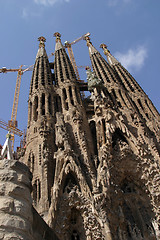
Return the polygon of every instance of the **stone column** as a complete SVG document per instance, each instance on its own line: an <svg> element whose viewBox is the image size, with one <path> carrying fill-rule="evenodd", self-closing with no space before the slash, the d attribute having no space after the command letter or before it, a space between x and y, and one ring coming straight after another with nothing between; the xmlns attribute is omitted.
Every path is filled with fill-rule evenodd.
<svg viewBox="0 0 160 240"><path fill-rule="evenodd" d="M7 240L13 239L16 240L24 239L27 240L33 240L32 233L33 216L32 211L31 189L31 174L27 166L20 162L15 160L3 159L5 160L0 160L0 239Z"/></svg>

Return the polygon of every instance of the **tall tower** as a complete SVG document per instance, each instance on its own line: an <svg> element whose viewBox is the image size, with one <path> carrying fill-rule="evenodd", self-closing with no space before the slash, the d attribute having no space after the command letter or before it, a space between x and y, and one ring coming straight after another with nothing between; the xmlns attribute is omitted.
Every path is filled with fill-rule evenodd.
<svg viewBox="0 0 160 240"><path fill-rule="evenodd" d="M55 122L54 115L55 110L53 102L54 102L54 95L53 78L45 48L45 43L46 39L42 37L37 38L40 42L38 51L36 57L30 86L30 90L28 104L28 118L27 141L26 152L23 160L29 167L33 175L32 186L33 184L33 204L37 210L41 215L45 215L47 213L51 199L51 188L53 184L54 171L55 165L53 157L53 154L55 150L54 137L54 126ZM52 171L48 170L52 169Z"/></svg>
<svg viewBox="0 0 160 240"><path fill-rule="evenodd" d="M160 157L159 153L158 134L159 130L158 125L159 119L159 115L146 95L134 79L107 50L109 65L100 54L93 46L88 37L86 39L93 68L94 73L94 78L88 69L88 80L90 87L94 104L94 110L95 114L93 117L96 127L96 137L97 135L99 165L97 169L97 185L102 196L101 203L98 202L97 208L101 207L106 214L109 224L113 239L157 239L159 235L158 228L153 219L158 223L159 215L158 205L159 187L159 163ZM150 123L152 118L156 118L156 125ZM120 76L119 70L126 72ZM105 49L106 54L106 49L104 45L100 45ZM97 76L97 81L94 80ZM108 77L112 74L111 78Z"/></svg>
<svg viewBox="0 0 160 240"><path fill-rule="evenodd" d="M108 61L105 60L91 42L89 37L85 38L88 48L93 70L87 67L87 86L91 95L83 99L81 95L82 83L78 82L71 62L61 41L61 34L56 31L55 58L54 63L49 63L45 49L45 38L41 37L32 77L28 104L29 110L28 118L27 145L23 160L30 168L33 174L33 197L34 205L39 213L43 215L50 227L54 229L59 239L64 240L120 240L159 239L160 235L159 226L160 217L159 202L159 186L160 182L159 171L160 157L159 134L160 130L159 125L160 120L159 114L147 96L135 80L129 73L111 54L105 44L101 44ZM54 75L51 71L50 66L54 66Z"/></svg>

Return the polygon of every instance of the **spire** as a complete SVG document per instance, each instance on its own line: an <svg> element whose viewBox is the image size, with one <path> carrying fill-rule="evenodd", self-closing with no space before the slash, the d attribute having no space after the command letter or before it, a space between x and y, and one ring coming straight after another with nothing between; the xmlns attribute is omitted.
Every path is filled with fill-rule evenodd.
<svg viewBox="0 0 160 240"><path fill-rule="evenodd" d="M94 71L96 75L99 79L103 79L105 85L107 82L107 87L108 85L108 83L117 82L116 77L114 71L110 65L107 62L96 49L92 44L89 37L88 36L83 39L86 40L88 48L89 48L89 53L93 68Z"/></svg>
<svg viewBox="0 0 160 240"><path fill-rule="evenodd" d="M43 85L44 86L51 85L52 81L52 78L51 71L47 54L45 48L45 44L46 40L45 37L42 36L38 38L39 44L39 48L37 53L35 62L32 76L30 88L30 93L32 93L32 89L33 90L40 88L38 87Z"/></svg>
<svg viewBox="0 0 160 240"><path fill-rule="evenodd" d="M56 42L55 51L59 50L63 48L64 48L64 47L61 42L61 34L59 32L55 32L53 36L56 37Z"/></svg>
<svg viewBox="0 0 160 240"><path fill-rule="evenodd" d="M108 62L110 65L114 65L119 64L118 60L114 57L112 56L110 52L107 48L107 45L102 43L100 46L100 49L101 47L104 51L104 53L107 57Z"/></svg>
<svg viewBox="0 0 160 240"><path fill-rule="evenodd" d="M90 38L91 37L88 36L84 37L84 40L86 40L88 48L89 48L89 54L91 54L91 55L98 52L94 46L93 47L91 40L90 42Z"/></svg>
<svg viewBox="0 0 160 240"><path fill-rule="evenodd" d="M61 83L67 80L68 82L68 80L72 81L76 81L76 76L71 62L67 54L64 46L62 45L61 40L61 34L57 32L55 34L54 32L54 37L56 37L55 55L55 70L54 68L55 75L55 79L56 83L60 84Z"/></svg>
<svg viewBox="0 0 160 240"><path fill-rule="evenodd" d="M112 56L110 52L107 48L107 45L102 43L100 46L104 51L104 53L107 57L109 64L118 76L118 80L121 86L122 84L125 90L126 89L129 94L130 94L132 101L137 107L138 111L142 114L144 118L148 121L148 115L146 116L147 115L143 112L147 112L149 108L149 110L152 117L160 115L159 114L156 110L152 103L148 97L140 86L134 78L127 70L126 68L122 66L120 62L114 57ZM131 93L135 92L134 93L134 94Z"/></svg>
<svg viewBox="0 0 160 240"><path fill-rule="evenodd" d="M39 48L36 56L36 60L38 57L46 56L45 57L47 56L45 49L45 44L46 40L45 37L42 36L38 38L38 40L40 43L39 44Z"/></svg>

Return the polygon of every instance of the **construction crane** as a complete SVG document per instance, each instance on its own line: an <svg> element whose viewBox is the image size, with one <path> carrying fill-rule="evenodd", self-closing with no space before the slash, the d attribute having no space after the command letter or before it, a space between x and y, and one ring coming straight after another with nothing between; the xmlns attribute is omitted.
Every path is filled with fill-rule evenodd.
<svg viewBox="0 0 160 240"><path fill-rule="evenodd" d="M9 130L12 136L12 152L14 148L14 134L16 134L20 136L18 133L17 122L16 118L17 118L18 103L19 99L20 88L21 82L21 78L24 72L33 70L33 67L34 65L29 66L28 68L22 69L23 65L21 65L20 68L16 69L8 69L5 67L4 66L1 70L0 68L0 73L17 72L18 72L17 76L16 85L14 96L14 99L12 109L11 120L8 121L8 124L7 124L3 121L0 122L0 127L5 129L5 130ZM49 58L55 54L53 53L52 52L49 56ZM22 132L22 134L21 137L23 134ZM4 127L5 125L5 128Z"/></svg>
<svg viewBox="0 0 160 240"><path fill-rule="evenodd" d="M24 72L32 70L33 66L33 65L25 69L22 69L23 65L21 65L19 69L8 69L5 67L4 66L1 70L0 68L0 73L14 72L18 72L17 76L15 92L14 95L14 99L12 109L11 120L8 121L8 124L7 124L3 121L0 122L0 127L6 130L9 130L12 136L12 152L14 148L14 134L16 134L20 136L19 133L23 133L21 135L22 137L23 134L24 133L17 129L17 122L16 117L17 119L17 113L19 97L20 87L21 81L21 77Z"/></svg>
<svg viewBox="0 0 160 240"><path fill-rule="evenodd" d="M17 72L18 72L17 76L16 85L14 96L14 99L12 109L11 120L8 121L8 124L7 124L3 121L0 122L0 127L5 129L6 130L10 129L9 130L12 136L12 152L14 148L14 134L17 134L18 136L17 119L16 121L17 115L18 105L20 89L21 82L21 78L24 72L32 70L34 65L32 65L29 67L25 69L22 69L23 65L21 65L20 68L16 69L8 69L5 67L4 66L1 70L0 68L0 73ZM71 61L77 77L78 81L81 82L77 67L74 56L71 46L72 45L76 43L82 39L87 36L90 36L90 33L88 33L84 35L70 43L68 42L65 43L66 48L67 47ZM53 53L51 53L48 58L49 58L55 54Z"/></svg>
<svg viewBox="0 0 160 240"><path fill-rule="evenodd" d="M80 80L80 78L78 70L74 56L72 48L72 45L78 42L88 36L90 36L90 33L89 32L83 35L79 38L71 42L71 43L67 41L65 41L65 46L67 49L69 54L70 60L71 62L77 77L77 80L80 82L82 82L82 80Z"/></svg>
<svg viewBox="0 0 160 240"><path fill-rule="evenodd" d="M10 132L15 132L13 133L21 137L23 134L23 132L16 127L14 127L5 122L4 120L0 119L0 126L1 128Z"/></svg>

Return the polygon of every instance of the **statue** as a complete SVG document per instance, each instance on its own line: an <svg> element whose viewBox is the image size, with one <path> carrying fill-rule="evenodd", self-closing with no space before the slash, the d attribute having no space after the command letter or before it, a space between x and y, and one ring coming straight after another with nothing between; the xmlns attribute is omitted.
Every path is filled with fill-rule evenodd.
<svg viewBox="0 0 160 240"><path fill-rule="evenodd" d="M97 78L97 77L94 72L92 72L90 67L86 67L86 71L88 84L88 90L91 91L95 88L102 88L103 84L102 86L102 80Z"/></svg>

